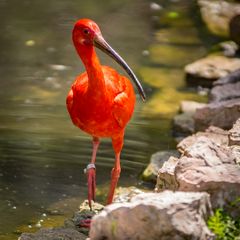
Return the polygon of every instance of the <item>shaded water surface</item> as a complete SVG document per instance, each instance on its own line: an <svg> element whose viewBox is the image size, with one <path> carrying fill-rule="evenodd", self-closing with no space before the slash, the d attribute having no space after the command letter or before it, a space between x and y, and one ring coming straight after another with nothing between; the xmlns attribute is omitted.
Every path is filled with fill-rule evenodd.
<svg viewBox="0 0 240 240"><path fill-rule="evenodd" d="M148 1L107 0L101 1L94 0L88 1L47 0L35 1L0 0L1 27L0 50L1 77L0 86L0 239L17 239L14 233L19 229L29 230L41 217L46 217L51 207L59 211L63 206L67 209L63 214L68 215L87 195L86 181L83 171L91 156L91 138L72 125L65 107L65 98L76 75L84 69L72 46L71 39L72 24L79 18L85 17L92 18L100 25L104 36L111 44L127 61L144 81L148 97L147 103L143 104L139 99L135 114L126 131L125 144L122 154L122 170L120 186L139 185L138 176L149 161L150 155L158 150L172 149L175 144L171 135L171 118L177 110L179 101L185 98L194 99L199 97L184 88L183 73L182 68L185 64L205 54L205 48L198 35L198 31L191 18L193 6L187 1L164 1L162 19L159 18L159 13L150 10ZM114 159L110 140L103 140L98 153L97 164L97 183L100 190L108 183ZM102 63L121 69L110 59L100 54ZM179 29L185 26L191 30L185 38L187 43L182 40ZM158 26L161 19L163 26ZM161 30L153 30L154 26Z"/></svg>

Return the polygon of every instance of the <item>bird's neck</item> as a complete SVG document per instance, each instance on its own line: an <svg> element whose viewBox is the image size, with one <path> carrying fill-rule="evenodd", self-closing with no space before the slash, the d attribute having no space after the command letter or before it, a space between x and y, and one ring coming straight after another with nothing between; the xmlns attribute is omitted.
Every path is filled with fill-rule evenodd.
<svg viewBox="0 0 240 240"><path fill-rule="evenodd" d="M104 75L102 69L102 67L93 46L91 46L83 51L79 52L80 57L85 66L87 74L88 74L88 94L92 94L91 95L96 97L100 95L104 95L105 91L105 84Z"/></svg>

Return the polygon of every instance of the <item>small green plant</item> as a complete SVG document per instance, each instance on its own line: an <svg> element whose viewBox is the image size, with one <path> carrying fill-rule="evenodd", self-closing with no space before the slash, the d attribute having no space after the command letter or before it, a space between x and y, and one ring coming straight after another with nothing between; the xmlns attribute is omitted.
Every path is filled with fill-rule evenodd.
<svg viewBox="0 0 240 240"><path fill-rule="evenodd" d="M225 212L224 211L223 209L217 209L214 215L210 217L208 221L208 225L209 229L211 229L213 233L215 233L217 237L216 239L219 240L240 240L240 217L239 217L236 219L234 219Z"/></svg>

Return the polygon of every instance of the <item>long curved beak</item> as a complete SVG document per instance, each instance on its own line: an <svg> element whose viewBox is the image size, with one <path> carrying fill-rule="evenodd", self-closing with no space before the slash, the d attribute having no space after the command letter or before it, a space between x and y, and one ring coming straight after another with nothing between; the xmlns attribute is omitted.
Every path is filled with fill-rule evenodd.
<svg viewBox="0 0 240 240"><path fill-rule="evenodd" d="M128 74L135 84L144 102L146 100L146 96L142 86L141 84L132 70L119 54L105 41L101 34L99 34L95 36L94 41L94 46L95 46L104 52L111 57L119 64L123 67L123 68Z"/></svg>

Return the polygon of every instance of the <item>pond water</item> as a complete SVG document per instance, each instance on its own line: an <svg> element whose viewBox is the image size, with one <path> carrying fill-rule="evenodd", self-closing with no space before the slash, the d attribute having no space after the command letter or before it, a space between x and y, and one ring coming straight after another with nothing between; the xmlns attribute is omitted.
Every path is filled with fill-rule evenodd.
<svg viewBox="0 0 240 240"><path fill-rule="evenodd" d="M16 0L0 0L1 27L0 50L1 77L0 86L0 239L15 239L20 231L30 231L37 221L49 214L52 208L63 214L59 219L57 213L47 220L54 226L72 212L87 195L86 178L82 171L90 159L92 149L91 138L72 125L65 106L65 98L76 75L84 70L71 41L71 32L74 22L79 18L86 17L94 19L100 26L104 37L124 58L135 71L144 84L148 100L143 104L139 98L134 116L127 128L121 163L122 171L119 186L141 185L139 176L154 152L174 148L175 144L171 130L171 119L178 109L179 101L183 99L202 99L195 92L185 87L183 69L184 65L206 54L208 39L203 42L201 35L205 33L200 27L195 5L190 1L159 1L163 9L158 11L150 8L150 2L142 0L103 0L78 1L56 0L50 1L24 0L20 3ZM104 139L100 146L97 159L97 181L98 189L103 192L109 182L111 169L114 162L114 156L110 140ZM110 59L100 53L101 62L123 71Z"/></svg>

